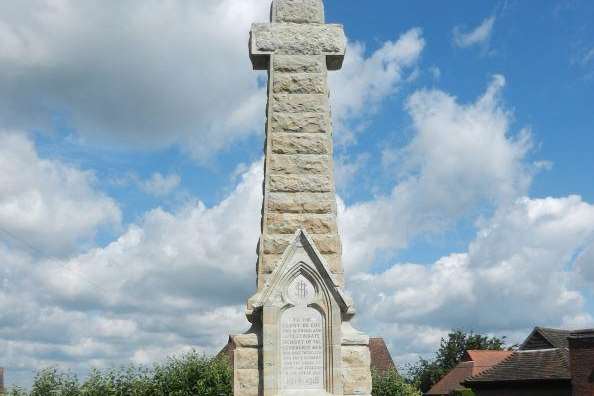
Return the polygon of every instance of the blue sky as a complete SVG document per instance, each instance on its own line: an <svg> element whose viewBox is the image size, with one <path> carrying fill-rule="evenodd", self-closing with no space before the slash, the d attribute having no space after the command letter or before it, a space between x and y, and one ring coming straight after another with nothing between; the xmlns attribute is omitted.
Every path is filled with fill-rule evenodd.
<svg viewBox="0 0 594 396"><path fill-rule="evenodd" d="M0 263L0 365L8 368L8 383L29 384L34 369L54 364L83 373L89 368L156 361L191 348L213 353L226 341L226 334L244 330L243 304L254 288L262 173L265 74L251 71L246 45L250 23L265 21L269 0L206 0L197 5L182 1L112 2L33 0L0 4ZM594 5L587 1L497 2L416 2L326 0L327 21L343 23L350 41L343 71L331 74L340 219L349 289L359 310L358 326L370 334L385 336L399 365L431 353L448 329L460 328L508 336L514 342L521 340L533 326L594 327L594 188L589 177L593 170L594 84Z"/></svg>

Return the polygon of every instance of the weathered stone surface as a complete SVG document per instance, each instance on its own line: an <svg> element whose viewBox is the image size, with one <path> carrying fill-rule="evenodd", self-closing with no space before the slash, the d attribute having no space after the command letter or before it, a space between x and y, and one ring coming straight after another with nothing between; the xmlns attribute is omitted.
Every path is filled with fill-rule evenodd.
<svg viewBox="0 0 594 396"><path fill-rule="evenodd" d="M276 0L274 4L272 15L273 21L279 23L283 22L288 23L324 23L324 8L321 0Z"/></svg>
<svg viewBox="0 0 594 396"><path fill-rule="evenodd" d="M273 154L270 159L269 168L271 174L281 174L285 175L298 174L312 175L313 174L330 174L330 169L329 167L331 160L328 155L295 155Z"/></svg>
<svg viewBox="0 0 594 396"><path fill-rule="evenodd" d="M272 148L272 152L276 154L330 154L330 143L328 137L329 136L317 134L275 134L271 136Z"/></svg>
<svg viewBox="0 0 594 396"><path fill-rule="evenodd" d="M267 24L257 23L252 25L251 36L251 55L279 54L294 55L335 55L344 56L346 48L346 37L342 25L330 24L286 24L282 23L272 24ZM309 38L306 40L302 39L305 37Z"/></svg>
<svg viewBox="0 0 594 396"><path fill-rule="evenodd" d="M269 214L266 219L267 228L267 232L271 234L293 234L299 229L304 229L311 234L328 234L337 233L337 229L335 216L331 215L318 215L308 214L304 215L290 214Z"/></svg>
<svg viewBox="0 0 594 396"><path fill-rule="evenodd" d="M326 133L330 131L330 121L327 115L323 113L273 113L270 122L272 133Z"/></svg>
<svg viewBox="0 0 594 396"><path fill-rule="evenodd" d="M237 348L234 352L234 367L238 369L258 369L259 353L257 348Z"/></svg>
<svg viewBox="0 0 594 396"><path fill-rule="evenodd" d="M259 384L259 376L260 374L258 369L236 369L234 378L235 382L234 387L237 394L238 390L242 396L258 396Z"/></svg>
<svg viewBox="0 0 594 396"><path fill-rule="evenodd" d="M325 58L322 56L298 55L275 55L273 59L273 68L276 73L325 73L326 69Z"/></svg>
<svg viewBox="0 0 594 396"><path fill-rule="evenodd" d="M272 98L270 105L272 113L322 113L329 114L329 107L327 95L311 94L295 94L291 95L287 94L274 94Z"/></svg>
<svg viewBox="0 0 594 396"><path fill-rule="evenodd" d="M371 395L372 381L370 368L359 368L353 369L346 367L342 367L343 389L345 395Z"/></svg>
<svg viewBox="0 0 594 396"><path fill-rule="evenodd" d="M303 213L326 214L333 213L336 207L335 198L332 193L276 193L270 192L267 198L267 210L272 213Z"/></svg>
<svg viewBox="0 0 594 396"><path fill-rule="evenodd" d="M327 175L271 175L270 178L269 185L270 191L275 192L329 192L331 187L330 184L330 177Z"/></svg>
<svg viewBox="0 0 594 396"><path fill-rule="evenodd" d="M265 254L282 254L293 239L293 235L266 235L263 240L263 250ZM341 250L341 244L338 235L313 235L312 238L318 250L323 254L339 254Z"/></svg>
<svg viewBox="0 0 594 396"><path fill-rule="evenodd" d="M274 270L279 262L282 256L281 254L268 254L264 253L262 257L261 266L262 267L258 270L262 273L265 274L271 274Z"/></svg>
<svg viewBox="0 0 594 396"><path fill-rule="evenodd" d="M246 347L256 347L260 346L260 342L258 337L257 334L253 333L248 333L246 334L242 334L233 336L233 341L235 344L237 348Z"/></svg>
<svg viewBox="0 0 594 396"><path fill-rule="evenodd" d="M298 94L325 94L327 89L325 75L320 73L275 73L273 81L273 92L279 94L279 93Z"/></svg>
<svg viewBox="0 0 594 396"><path fill-rule="evenodd" d="M368 346L350 346L342 348L342 357L343 367L354 368L368 368L371 364L370 351Z"/></svg>

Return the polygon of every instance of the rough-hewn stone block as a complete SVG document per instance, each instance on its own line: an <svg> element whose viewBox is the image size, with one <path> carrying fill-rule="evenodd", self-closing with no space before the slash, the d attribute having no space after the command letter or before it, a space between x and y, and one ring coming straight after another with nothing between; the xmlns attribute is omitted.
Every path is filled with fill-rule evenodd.
<svg viewBox="0 0 594 396"><path fill-rule="evenodd" d="M268 214L266 220L268 234L293 234L299 229L304 229L311 234L330 234L337 233L337 229L335 216L331 215L317 215L307 214L303 215L297 214Z"/></svg>
<svg viewBox="0 0 594 396"><path fill-rule="evenodd" d="M312 94L276 94L272 96L272 99L270 105L272 113L323 113L328 114L329 110L328 95Z"/></svg>
<svg viewBox="0 0 594 396"><path fill-rule="evenodd" d="M364 368L369 369L371 364L370 351L368 346L347 346L342 348L342 359L343 367L354 368Z"/></svg>
<svg viewBox="0 0 594 396"><path fill-rule="evenodd" d="M251 49L251 55L281 54L296 55L331 55L344 56L346 48L346 37L342 25L332 24L295 24L275 23L271 24L263 23L257 23L252 25L250 45ZM307 36L307 40L302 39Z"/></svg>
<svg viewBox="0 0 594 396"><path fill-rule="evenodd" d="M323 113L273 113L271 117L271 122L270 127L272 133L322 133L331 132L330 123L327 115Z"/></svg>
<svg viewBox="0 0 594 396"><path fill-rule="evenodd" d="M258 390L259 384L259 369L235 369L235 379L236 383L235 386L239 388L243 393L247 390L255 389Z"/></svg>
<svg viewBox="0 0 594 396"><path fill-rule="evenodd" d="M326 77L324 74L316 73L274 73L273 84L273 92L276 93L301 94L325 94L327 89L326 84Z"/></svg>
<svg viewBox="0 0 594 396"><path fill-rule="evenodd" d="M283 254L286 249L293 239L293 236L289 235L265 235L263 242L263 249L265 254ZM341 250L340 241L338 235L314 235L312 238L317 249L323 254L339 254Z"/></svg>
<svg viewBox="0 0 594 396"><path fill-rule="evenodd" d="M281 23L324 23L324 8L321 0L277 0L274 4L272 16L274 22Z"/></svg>
<svg viewBox="0 0 594 396"><path fill-rule="evenodd" d="M269 170L271 174L282 174L286 175L295 174L321 174L330 175L330 164L332 160L326 155L293 155L273 154L270 159Z"/></svg>
<svg viewBox="0 0 594 396"><path fill-rule="evenodd" d="M282 254L267 254L265 252L262 258L261 267L259 271L261 273L267 274L271 274L274 270L278 264L282 256Z"/></svg>
<svg viewBox="0 0 594 396"><path fill-rule="evenodd" d="M257 348L237 348L234 352L234 364L237 369L258 369L258 365L259 353Z"/></svg>
<svg viewBox="0 0 594 396"><path fill-rule="evenodd" d="M369 368L363 368L351 369L347 367L342 367L343 389L344 395L371 395L372 383L371 373Z"/></svg>
<svg viewBox="0 0 594 396"><path fill-rule="evenodd" d="M260 342L258 337L257 334L253 333L248 333L244 334L234 335L232 338L237 348L246 347L255 347L253 348L260 346Z"/></svg>
<svg viewBox="0 0 594 396"><path fill-rule="evenodd" d="M273 67L275 72L288 73L323 73L326 71L325 58L321 56L285 55L275 55L273 61Z"/></svg>
<svg viewBox="0 0 594 396"><path fill-rule="evenodd" d="M327 175L270 175L269 187L270 191L275 192L329 192L331 187L331 178Z"/></svg>
<svg viewBox="0 0 594 396"><path fill-rule="evenodd" d="M335 196L331 193L269 193L267 196L267 210L272 213L303 213L326 214L334 213L336 207Z"/></svg>
<svg viewBox="0 0 594 396"><path fill-rule="evenodd" d="M272 152L276 154L330 154L329 140L327 135L313 134L275 134L271 136L272 148Z"/></svg>

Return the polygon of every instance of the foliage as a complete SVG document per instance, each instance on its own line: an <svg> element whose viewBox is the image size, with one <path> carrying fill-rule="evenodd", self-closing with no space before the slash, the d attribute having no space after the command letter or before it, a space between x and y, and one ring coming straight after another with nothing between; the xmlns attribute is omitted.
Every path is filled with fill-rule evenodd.
<svg viewBox="0 0 594 396"><path fill-rule="evenodd" d="M415 387L407 383L405 379L398 374L396 370L390 370L384 373L374 370L372 371L373 381L373 385L372 396L420 396L421 394Z"/></svg>
<svg viewBox="0 0 594 396"><path fill-rule="evenodd" d="M505 344L505 338L490 337L478 334L472 332L468 333L461 330L456 330L448 334L447 338L442 338L440 347L433 360L426 360L421 358L419 362L409 367L409 374L413 382L422 392L426 392L446 374L460 362L466 350L502 350Z"/></svg>
<svg viewBox="0 0 594 396"><path fill-rule="evenodd" d="M103 371L93 369L87 378L82 384L74 374L60 372L54 368L41 370L36 376L31 391L27 392L18 388L14 388L8 391L7 396L149 396L232 396L232 371L226 360L206 357L194 352L175 358L171 358L164 363L150 368L139 366L131 366Z"/></svg>
<svg viewBox="0 0 594 396"><path fill-rule="evenodd" d="M470 389L464 389L462 390L456 390L451 393L450 396L475 396L475 393Z"/></svg>

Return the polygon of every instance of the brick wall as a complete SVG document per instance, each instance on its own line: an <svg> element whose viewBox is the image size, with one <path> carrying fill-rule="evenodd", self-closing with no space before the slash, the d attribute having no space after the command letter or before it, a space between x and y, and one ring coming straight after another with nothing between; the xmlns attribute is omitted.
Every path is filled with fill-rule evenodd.
<svg viewBox="0 0 594 396"><path fill-rule="evenodd" d="M569 337L570 357L570 366L572 377L573 396L594 396L594 329L574 333Z"/></svg>

